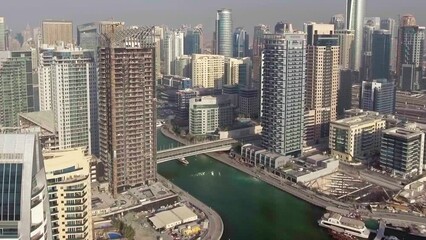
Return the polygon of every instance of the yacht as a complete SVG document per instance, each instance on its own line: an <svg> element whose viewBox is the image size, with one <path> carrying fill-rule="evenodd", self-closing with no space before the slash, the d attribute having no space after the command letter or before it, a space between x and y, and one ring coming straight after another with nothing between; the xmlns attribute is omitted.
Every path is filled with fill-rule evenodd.
<svg viewBox="0 0 426 240"><path fill-rule="evenodd" d="M163 124L164 126L164 121L157 120L156 125L157 128L162 126Z"/></svg>
<svg viewBox="0 0 426 240"><path fill-rule="evenodd" d="M333 230L337 232L343 233L361 238L368 239L370 232L362 221L343 216L337 213L325 213L322 218L318 222L319 226L327 228Z"/></svg>
<svg viewBox="0 0 426 240"><path fill-rule="evenodd" d="M181 158L177 160L184 165L188 165L189 163L189 161L184 158Z"/></svg>

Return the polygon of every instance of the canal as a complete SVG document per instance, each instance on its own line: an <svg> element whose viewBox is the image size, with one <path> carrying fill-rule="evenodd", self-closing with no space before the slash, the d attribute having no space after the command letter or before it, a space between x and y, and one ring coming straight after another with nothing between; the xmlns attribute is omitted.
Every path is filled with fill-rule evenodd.
<svg viewBox="0 0 426 240"><path fill-rule="evenodd" d="M175 161L166 162L158 165L158 172L171 181L218 212L222 219L225 227L222 240L244 240L248 239L261 240L297 240L301 239L324 240L330 239L325 229L318 227L317 220L323 215L323 210L298 199L259 180L204 155L187 158L190 163L187 167ZM158 130L158 149L176 147L178 143L166 137ZM392 234L407 239L418 239L404 237L399 233L392 232Z"/></svg>

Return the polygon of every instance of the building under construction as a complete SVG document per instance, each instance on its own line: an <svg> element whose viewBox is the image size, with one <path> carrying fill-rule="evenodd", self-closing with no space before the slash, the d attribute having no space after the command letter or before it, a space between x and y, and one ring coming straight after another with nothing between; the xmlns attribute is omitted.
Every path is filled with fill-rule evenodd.
<svg viewBox="0 0 426 240"><path fill-rule="evenodd" d="M101 46L98 53L99 61L99 110L100 132L100 158L105 168L105 177L109 181L111 192L115 195L131 187L146 184L156 179L156 115L155 82L155 55L154 30L153 26L127 29L116 29L101 35Z"/></svg>

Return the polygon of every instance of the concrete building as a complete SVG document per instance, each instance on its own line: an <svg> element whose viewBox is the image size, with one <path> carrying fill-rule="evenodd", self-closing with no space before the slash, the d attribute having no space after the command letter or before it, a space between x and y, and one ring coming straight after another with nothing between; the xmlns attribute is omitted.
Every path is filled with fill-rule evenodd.
<svg viewBox="0 0 426 240"><path fill-rule="evenodd" d="M233 58L226 58L225 61L225 80L224 84L227 85L235 85L239 84L239 72L240 74L239 67L245 62L241 59Z"/></svg>
<svg viewBox="0 0 426 240"><path fill-rule="evenodd" d="M350 30L336 30L335 33L338 36L339 40L340 53L339 62L342 69L351 69L351 66L353 66L353 54L354 42L355 38L354 31Z"/></svg>
<svg viewBox="0 0 426 240"><path fill-rule="evenodd" d="M306 60L306 41L304 33L287 32L283 34L265 34L264 39L265 47L263 51L262 71L261 106L262 143L263 147L269 151L285 155L300 155L302 148L304 103Z"/></svg>
<svg viewBox="0 0 426 240"><path fill-rule="evenodd" d="M168 75L164 75L158 82L158 84L165 87L178 90L183 90L194 87L193 86L192 81L190 78L180 76Z"/></svg>
<svg viewBox="0 0 426 240"><path fill-rule="evenodd" d="M424 51L425 31L425 27L422 27L415 24L415 18L412 25L407 24L405 25L401 25L399 31L398 53L397 62L397 77L399 77L399 88L404 91L414 91L426 88L420 84L423 76L423 57Z"/></svg>
<svg viewBox="0 0 426 240"><path fill-rule="evenodd" d="M346 7L346 29L354 31L354 46L352 50L353 54L353 62L351 68L352 70L359 71L361 66L362 58L363 31L365 12L366 5L365 4L365 0L347 0Z"/></svg>
<svg viewBox="0 0 426 240"><path fill-rule="evenodd" d="M381 142L380 161L380 166L386 170L391 171L393 175L398 175L404 177L412 177L423 173L425 134L419 130L396 127L390 129L384 130Z"/></svg>
<svg viewBox="0 0 426 240"><path fill-rule="evenodd" d="M190 99L189 106L189 133L192 135L203 135L215 132L219 126L219 108L216 97L206 96L204 97L199 97Z"/></svg>
<svg viewBox="0 0 426 240"><path fill-rule="evenodd" d="M268 26L261 24L254 27L253 43L252 50L253 72L253 80L257 82L258 83L260 83L261 64L262 56L262 51L264 47L263 38L265 34L270 33L269 26Z"/></svg>
<svg viewBox="0 0 426 240"><path fill-rule="evenodd" d="M369 160L370 157L380 152L380 146L382 130L385 130L386 122L379 114L369 115L362 115L350 118L343 119L331 122L330 126L329 147L331 151L331 155L341 160L350 162L356 160Z"/></svg>
<svg viewBox="0 0 426 240"><path fill-rule="evenodd" d="M242 87L239 90L239 114L249 118L255 119L259 118L260 113L259 98L259 90L254 88Z"/></svg>
<svg viewBox="0 0 426 240"><path fill-rule="evenodd" d="M372 81L363 81L362 85L361 96L360 108L364 110L373 111L377 112L381 114L394 114L395 110L395 91L396 91L394 83L385 79L376 79Z"/></svg>
<svg viewBox="0 0 426 240"><path fill-rule="evenodd" d="M392 40L392 36L390 31L386 30L377 30L373 32L372 41L372 55L371 64L372 62L371 75L372 79L383 79L381 78L389 79L391 70Z"/></svg>
<svg viewBox="0 0 426 240"><path fill-rule="evenodd" d="M34 134L0 134L0 176L2 176L2 184L0 184L0 201L2 214L0 214L0 238L9 240L28 239L33 239L48 240L52 239L52 235L46 177L41 150L37 136Z"/></svg>
<svg viewBox="0 0 426 240"><path fill-rule="evenodd" d="M76 149L47 152L43 153L47 181L49 185L48 192L52 226L52 235L54 240L75 238L87 240L93 240L91 200L91 187L90 164L91 157L86 155L84 149Z"/></svg>
<svg viewBox="0 0 426 240"><path fill-rule="evenodd" d="M60 42L64 42L66 44L72 44L74 43L73 34L73 25L71 21L53 20L44 20L42 23L42 43L45 44L52 45L56 44Z"/></svg>
<svg viewBox="0 0 426 240"><path fill-rule="evenodd" d="M79 147L87 148L89 154L99 155L98 105L97 87L96 64L93 50L86 50L70 45L66 47L62 45L57 45L42 49L40 60L39 76L40 90L40 105L43 111L54 111L56 129L58 133L59 143L59 149L65 149Z"/></svg>
<svg viewBox="0 0 426 240"><path fill-rule="evenodd" d="M400 119L423 124L426 124L426 92L409 92L397 91L396 94L395 115Z"/></svg>
<svg viewBox="0 0 426 240"><path fill-rule="evenodd" d="M249 55L249 35L246 30L242 27L237 27L239 28L236 28L233 34L233 57L236 58L241 58L248 57Z"/></svg>
<svg viewBox="0 0 426 240"><path fill-rule="evenodd" d="M141 27L118 31L105 35L99 53L99 115L100 137L100 159L103 163L106 170L106 178L110 185L111 192L115 195L129 188L149 183L156 179L156 126L155 77L155 47L153 27ZM123 74L116 75L117 71ZM137 76L134 72L138 72Z"/></svg>
<svg viewBox="0 0 426 240"><path fill-rule="evenodd" d="M12 56L12 52L3 52L2 60L0 60L0 125L4 127L15 127L19 126L18 115L20 113L34 111L33 82L31 74L32 70L28 63L31 63L31 57L23 56Z"/></svg>
<svg viewBox="0 0 426 240"><path fill-rule="evenodd" d="M329 134L329 122L337 119L337 105L340 75L339 62L339 45L338 38L334 33L334 26L330 24L309 24L307 27L307 51L305 97L305 108L309 110L313 110L315 115L314 132L312 139L307 139L307 143L319 143L321 139L327 139Z"/></svg>
<svg viewBox="0 0 426 240"><path fill-rule="evenodd" d="M225 57L220 55L195 54L192 57L192 71L193 85L199 87L208 88L212 88L221 89L223 85L225 78Z"/></svg>
<svg viewBox="0 0 426 240"><path fill-rule="evenodd" d="M222 55L228 57L232 57L233 53L232 47L233 32L232 11L229 9L221 9L217 10L215 26L214 41L214 46L215 50L214 53L218 55Z"/></svg>
<svg viewBox="0 0 426 240"><path fill-rule="evenodd" d="M202 54L203 52L203 27L202 25L198 25L192 29L188 29L185 35L184 40L184 54L189 56L193 54Z"/></svg>
<svg viewBox="0 0 426 240"><path fill-rule="evenodd" d="M56 129L55 119L53 111L42 111L38 112L20 113L19 118L20 126L24 131L37 132L41 147L43 151L58 150L59 148L59 140L58 133Z"/></svg>
<svg viewBox="0 0 426 240"><path fill-rule="evenodd" d="M186 90L181 90L177 91L177 116L176 114L177 119L184 121L188 121L189 117L189 111L190 99L197 97L200 93L196 90L192 89L184 89Z"/></svg>

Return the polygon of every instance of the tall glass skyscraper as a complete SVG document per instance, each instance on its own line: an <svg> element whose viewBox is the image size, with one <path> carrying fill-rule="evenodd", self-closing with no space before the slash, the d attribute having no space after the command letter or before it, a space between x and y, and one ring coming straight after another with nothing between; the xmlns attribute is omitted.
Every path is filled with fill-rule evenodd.
<svg viewBox="0 0 426 240"><path fill-rule="evenodd" d="M233 54L232 47L233 26L232 21L232 11L229 9L221 9L217 11L217 14L215 28L215 53L219 55L223 55L231 58Z"/></svg>
<svg viewBox="0 0 426 240"><path fill-rule="evenodd" d="M286 155L300 155L302 148L303 127L304 113L304 90L306 66L306 41L304 33L286 32L282 34L266 34L264 37L264 45L261 75L262 84L261 97L261 107L262 143L263 147L270 151Z"/></svg>
<svg viewBox="0 0 426 240"><path fill-rule="evenodd" d="M203 30L202 25L199 25L191 29L188 29L184 38L184 55L200 54L202 53L203 43Z"/></svg>
<svg viewBox="0 0 426 240"><path fill-rule="evenodd" d="M362 58L363 30L365 11L365 0L347 0L346 11L346 29L355 31L355 38L353 52L353 66L350 66L355 70L359 70L361 66Z"/></svg>
<svg viewBox="0 0 426 240"><path fill-rule="evenodd" d="M372 78L377 79L382 78L389 79L391 67L391 60L392 40L392 36L389 30L377 30L373 33L372 44Z"/></svg>
<svg viewBox="0 0 426 240"><path fill-rule="evenodd" d="M249 46L249 36L247 32L244 28L240 27L236 28L234 33L233 36L233 56L237 58L241 58L246 57L248 56Z"/></svg>

